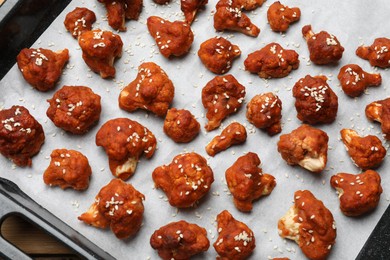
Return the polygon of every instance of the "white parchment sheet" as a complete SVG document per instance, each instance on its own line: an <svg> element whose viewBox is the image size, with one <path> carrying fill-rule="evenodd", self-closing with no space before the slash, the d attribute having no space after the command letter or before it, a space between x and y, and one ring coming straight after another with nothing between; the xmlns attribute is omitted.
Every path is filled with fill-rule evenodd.
<svg viewBox="0 0 390 260"><path fill-rule="evenodd" d="M383 193L377 211L360 218L348 218L339 211L339 199L329 183L330 177L339 172L357 173L361 171L353 165L339 137L339 131L343 128L353 128L363 135L374 134L381 138L380 125L367 120L364 113L365 106L370 102L390 96L388 85L390 81L390 71L379 69L383 79L382 86L368 90L367 94L355 99L349 98L341 91L337 77L340 67L349 63L357 63L365 70L371 72L375 70L368 62L355 56L355 49L362 43L370 45L376 37L390 37L389 5L387 0L375 1L302 1L284 0L284 5L301 7L302 16L300 21L290 27L286 34L273 33L267 23L266 12L272 1L267 1L262 7L247 13L253 22L261 28L261 34L255 38L232 32L218 33L213 29L213 14L217 0L210 0L204 11L199 12L196 20L191 27L195 35L190 53L182 58L166 59L160 54L146 27L146 18L154 14L172 20L184 19L177 0L165 6L159 6L150 0L145 0L140 20L126 22L128 31L119 33L124 43L123 56L116 62L117 74L115 79L105 80L89 70L81 57L81 51L76 40L65 30L63 23L65 15L79 5L95 11L98 20L93 27L110 30L105 17L106 10L99 2L92 1L73 1L33 46L55 50L69 48L70 60L55 90L45 93L33 89L27 84L15 65L0 83L0 106L6 109L16 104L25 106L44 127L46 140L39 154L33 158L32 168L17 168L5 157L0 157L1 176L15 182L22 190L55 215L118 259L159 259L157 254L148 244L153 231L170 222L183 219L207 228L209 241L214 244L217 235L215 216L226 208L235 218L245 223L254 231L257 245L251 259L266 259L270 257L288 257L292 259L305 259L297 245L278 236L277 221L291 207L294 192L299 189L308 189L330 209L337 223L337 239L329 259L354 259L388 205L390 192L389 160L388 155L378 171L382 178ZM224 121L224 127L234 119L247 126L248 138L244 145L233 147L211 158L207 156L204 147L220 130L206 133L203 127L206 122L205 111L201 102L201 88L215 76L204 67L197 55L200 44L207 39L219 35L226 37L241 48L243 55L233 62L231 72L246 89L246 103L255 95L270 91L276 93L283 102L283 133L289 133L302 123L297 119L291 90L296 81L308 74L313 75L323 74L328 76L330 85L339 97L339 108L336 121L332 124L317 126L329 134L328 164L325 171L317 176L298 167L289 167L277 151L279 136L269 137L265 132L255 129L245 119L245 105L234 115ZM143 227L134 238L124 241L119 240L108 230L103 230L88 226L76 218L88 209L98 191L113 178L109 170L107 157L103 149L95 145L95 136L100 126L108 120L116 117L127 117L148 127L158 139L158 149L150 161L141 157L135 175L127 181L146 196ZM121 89L136 77L138 66L145 61L153 61L162 67L173 81L175 88L175 96L172 107L189 109L203 126L200 135L190 144L176 144L163 133L163 119L143 111L131 113L119 109L117 100ZM197 208L180 210L170 206L163 191L154 189L151 173L156 167L170 162L174 156L185 151L194 151L206 157L214 172L215 180L208 195L203 199ZM84 85L90 87L102 97L102 112L99 124L88 133L82 136L71 135L56 127L46 116L47 101L62 85ZM234 206L225 183L225 171L240 156L249 151L257 153L262 161L263 171L276 177L277 185L271 195L255 202L252 213L241 213ZM89 159L93 172L89 189L83 192L48 187L43 183L42 174L49 164L50 151L58 148L76 149L86 155ZM285 78L266 81L243 70L243 63L248 54L271 42L279 42L284 48L296 50L300 56L300 67ZM300 29L310 23L315 32L325 30L335 35L346 49L339 64L332 66L316 66L308 62L308 50ZM194 259L213 259L217 254L211 245L209 250Z"/></svg>

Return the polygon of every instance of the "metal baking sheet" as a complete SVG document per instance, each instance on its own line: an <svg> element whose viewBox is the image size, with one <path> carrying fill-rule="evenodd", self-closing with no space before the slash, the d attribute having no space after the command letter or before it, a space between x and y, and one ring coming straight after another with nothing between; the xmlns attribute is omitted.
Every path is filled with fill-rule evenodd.
<svg viewBox="0 0 390 260"><path fill-rule="evenodd" d="M15 104L24 105L43 126L46 136L46 141L39 154L34 156L32 168L19 168L3 157L0 158L1 176L13 181L26 193L41 205L116 258L158 259L158 255L149 245L149 239L154 230L170 222L183 219L206 228L211 243L215 242L217 235L215 216L224 209L229 210L235 218L244 222L254 231L257 245L251 259L266 259L270 257L288 257L292 259L304 259L303 255L297 245L278 236L277 221L291 207L294 192L299 189L309 189L333 212L337 225L337 240L328 259L354 259L357 255L389 203L389 192L390 178L387 173L390 168L388 156L378 170L382 178L383 193L378 208L371 214L358 218L347 218L340 212L338 198L329 184L330 176L339 172L359 173L359 169L354 166L339 139L339 131L343 128L353 128L361 134L374 134L381 138L380 125L369 122L363 112L367 103L390 96L386 86L390 80L389 71L379 69L383 79L382 86L369 89L365 95L355 99L349 98L342 92L337 79L339 68L348 63L357 63L366 71L376 71L368 63L355 55L356 48L362 43L371 44L376 37L389 36L390 25L387 21L388 3L383 0L368 5L363 1L311 1L301 2L289 0L282 1L285 5L301 7L302 18L284 34L273 33L267 24L266 13L271 1L266 2L262 7L247 13L252 20L262 31L257 39L231 32L218 33L213 29L213 15L217 0L211 0L204 10L200 12L192 26L195 37L190 53L184 57L169 59L162 57L146 27L146 18L153 14L171 20L183 19L180 9L180 2L176 0L165 6L158 6L149 0L144 2L144 7L139 21L127 21L127 32L119 33L124 43L123 56L116 62L117 74L115 79L105 80L89 70L81 57L81 51L78 44L64 28L63 21L66 14L78 6L84 6L96 12L98 20L93 27L110 30L106 20L104 7L96 1L73 1L38 40L33 46L55 50L69 48L70 60L55 90L64 85L87 85L102 97L102 114L98 125L82 137L71 135L54 126L46 116L47 102L54 92L43 93L29 87L15 65L0 83L0 107L7 108ZM201 102L201 88L215 76L203 66L196 54L202 41L221 34L242 49L242 56L233 62L231 72L246 88L248 101L256 94L271 91L278 94L283 103L283 133L289 133L301 124L296 115L291 89L297 80L308 74L313 75L323 74L329 77L328 83L339 97L339 109L336 121L329 125L317 126L330 135L327 169L317 176L297 167L288 167L277 151L278 136L270 137L265 133L256 129L247 122L244 107L224 122L225 126L234 120L246 125L249 134L246 144L232 147L210 159L203 148L220 130L206 133L204 129L194 141L188 144L175 144L162 132L163 119L143 111L129 113L119 109L117 101L121 89L136 77L137 68L143 61L153 61L164 69L175 85L175 96L172 107L189 109L198 119L202 126L206 123L205 112ZM99 190L113 178L109 170L107 157L103 150L95 145L95 135L100 126L108 120L117 117L126 117L136 120L150 129L158 139L158 149L152 159L141 158L134 176L127 180L146 196L143 227L135 237L124 241L117 240L110 231L90 227L77 220L77 216L87 210ZM161 190L154 189L151 174L155 167L169 163L175 155L187 151L194 151L206 157L214 172L215 180L209 193L197 208L180 210L170 206ZM225 170L240 156L249 151L255 152L261 157L263 171L276 177L277 185L272 194L255 202L252 213L241 213L234 207L224 179ZM93 173L89 189L83 192L48 187L43 183L42 174L48 165L51 151L57 148L77 149L89 158ZM263 80L243 70L243 63L248 54L271 42L278 42L285 48L296 50L300 55L301 66L286 78ZM300 29L307 24L312 24L313 31L325 30L337 36L346 50L339 64L332 66L314 66L308 60L308 51ZM215 258L216 253L211 245L210 250L194 259Z"/></svg>

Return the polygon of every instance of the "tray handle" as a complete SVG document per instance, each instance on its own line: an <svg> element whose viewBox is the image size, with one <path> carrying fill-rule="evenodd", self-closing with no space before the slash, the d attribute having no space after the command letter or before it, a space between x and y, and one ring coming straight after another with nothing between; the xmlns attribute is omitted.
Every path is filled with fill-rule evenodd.
<svg viewBox="0 0 390 260"><path fill-rule="evenodd" d="M27 220L38 226L65 244L76 252L81 258L90 259L103 259L105 260L116 259L94 244L78 232L66 224L34 201L22 191L19 188L16 184L4 178L0 178L0 202L2 206L0 208L0 223L2 223L5 218L11 214L18 214L22 216ZM2 237L0 237L0 247L1 249L0 256L11 259L30 259L27 255L8 242Z"/></svg>

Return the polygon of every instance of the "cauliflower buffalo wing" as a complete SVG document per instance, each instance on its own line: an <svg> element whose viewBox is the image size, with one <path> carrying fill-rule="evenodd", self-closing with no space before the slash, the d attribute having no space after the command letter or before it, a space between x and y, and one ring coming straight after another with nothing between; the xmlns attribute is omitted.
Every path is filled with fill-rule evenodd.
<svg viewBox="0 0 390 260"><path fill-rule="evenodd" d="M280 133L282 129L281 124L282 112L282 103L278 96L270 92L269 92L254 96L251 100L247 105L247 109L246 116L249 122L256 126L258 128L263 129L271 136Z"/></svg>
<svg viewBox="0 0 390 260"><path fill-rule="evenodd" d="M225 260L226 259L243 260L248 258L252 253L256 247L255 242L255 237L252 230L244 223L235 219L226 209L219 214L217 216L218 231L219 235L216 241L213 245L218 255L217 259Z"/></svg>
<svg viewBox="0 0 390 260"><path fill-rule="evenodd" d="M178 143L186 143L192 141L199 133L200 129L200 125L193 115L192 115L190 111L183 109L179 110L175 108L171 108L168 112L164 122L164 126L163 129L166 134L174 141Z"/></svg>
<svg viewBox="0 0 390 260"><path fill-rule="evenodd" d="M89 184L90 177L92 173L90 165L87 158L83 154L79 152L74 150L60 149L54 149L51 154L51 160L50 164L43 174L44 183L50 186L59 186L61 189L72 188L75 190L84 190L88 188Z"/></svg>
<svg viewBox="0 0 390 260"><path fill-rule="evenodd" d="M73 37L77 39L81 33L85 32L86 31L90 31L92 28L92 24L96 21L96 17L94 12L86 8L84 8L76 7L75 9L67 14L65 19L64 22L65 28L70 32Z"/></svg>
<svg viewBox="0 0 390 260"><path fill-rule="evenodd" d="M101 97L93 92L90 88L83 86L64 86L55 93L51 99L47 100L50 104L46 113L56 126L74 134L85 134L92 126L96 124L100 117L101 109L101 102L100 104Z"/></svg>
<svg viewBox="0 0 390 260"><path fill-rule="evenodd" d="M159 116L165 116L174 97L174 87L172 82L164 71L156 64L152 62L144 62L138 68L138 73L136 79L134 80L122 90L119 96L119 106L120 108L130 112L140 109L144 109L153 113Z"/></svg>
<svg viewBox="0 0 390 260"><path fill-rule="evenodd" d="M237 31L249 36L256 37L260 34L260 29L255 25L251 21L248 16L241 11L243 7L240 2L246 2L248 1L219 0L216 6L216 11L214 15L214 28L218 31L228 30Z"/></svg>
<svg viewBox="0 0 390 260"><path fill-rule="evenodd" d="M152 132L137 122L126 118L116 118L108 121L100 128L96 135L96 146L102 146L107 153L111 172L116 177L125 180L134 174L138 161L142 154L145 154L145 158L151 158L153 155L156 148L156 139Z"/></svg>
<svg viewBox="0 0 390 260"><path fill-rule="evenodd" d="M206 147L206 151L210 156L214 156L218 153L227 149L231 146L233 145L240 144L245 142L247 137L247 133L245 127L240 124L241 123L234 122L229 125L223 130L221 134L214 137L211 141Z"/></svg>
<svg viewBox="0 0 390 260"><path fill-rule="evenodd" d="M297 243L307 258L315 260L326 259L330 252L332 247L335 243L336 235L336 228L335 221L332 214L327 207L308 190L295 191L294 198L294 204L285 215L278 222L278 232L281 237L293 240Z"/></svg>
<svg viewBox="0 0 390 260"><path fill-rule="evenodd" d="M228 187L233 197L234 204L238 210L246 212L252 210L253 206L253 201L270 194L274 188L276 184L275 178L269 174L263 173L260 167L261 162L257 154L250 152L238 158L234 164L226 170L225 175Z"/></svg>
<svg viewBox="0 0 390 260"><path fill-rule="evenodd" d="M136 234L141 227L143 218L144 208L143 201L145 198L143 194L138 191L131 185L119 179L112 179L110 183L103 187L95 197L95 201L85 213L78 217L78 219L86 223L95 227L104 229L109 227L118 239L125 239Z"/></svg>
<svg viewBox="0 0 390 260"><path fill-rule="evenodd" d="M175 156L170 164L157 167L152 174L153 179L156 188L161 188L165 193L171 206L182 208L186 208L194 206L201 198L205 196L210 189L214 180L213 171L207 164L207 160L197 153L191 152L193 153L186 153Z"/></svg>
<svg viewBox="0 0 390 260"><path fill-rule="evenodd" d="M199 57L207 69L216 74L223 74L229 71L232 65L234 59L240 56L241 52L238 46L233 44L229 41L222 37L218 36L217 37L211 38L202 43L198 52Z"/></svg>
<svg viewBox="0 0 390 260"><path fill-rule="evenodd" d="M357 175L345 173L339 173L331 177L330 185L337 190L340 200L340 211L347 216L351 216L353 217L362 215L372 211L376 208L379 202L382 191L380 175L376 171L369 170Z"/></svg>
<svg viewBox="0 0 390 260"><path fill-rule="evenodd" d="M25 48L20 51L17 57L17 63L20 70L25 80L32 86L38 90L43 92L48 91L54 88L57 82L61 76L63 68L69 59L69 53L68 48L60 51L54 52L48 49L44 49L40 48L36 49L31 48L29 49Z"/></svg>
<svg viewBox="0 0 390 260"><path fill-rule="evenodd" d="M323 31L315 34L312 30L311 25L307 25L302 28L302 33L307 43L310 54L310 60L314 63L318 65L323 65L333 63L337 63L342 57L344 50L337 38L333 35L327 32Z"/></svg>
<svg viewBox="0 0 390 260"><path fill-rule="evenodd" d="M379 166L383 160L386 154L386 150L383 146L379 138L373 135L369 135L364 137L359 136L357 132L351 129L343 129L340 131L341 139L344 144L346 149L352 160L356 166L362 169L371 169Z"/></svg>
<svg viewBox="0 0 390 260"><path fill-rule="evenodd" d="M24 106L13 106L8 109L0 110L0 153L11 160L18 166L32 166L32 157L38 153L45 140L45 137L43 129L41 125L29 112Z"/></svg>
<svg viewBox="0 0 390 260"><path fill-rule="evenodd" d="M98 30L87 31L81 34L78 39L79 44L82 50L82 55L83 59L90 69L96 73L99 73L102 78L114 77L116 72L114 65L113 65L116 58L120 58L122 54L123 43L119 35L114 34L109 31L104 31L97 29Z"/></svg>
<svg viewBox="0 0 390 260"><path fill-rule="evenodd" d="M269 23L272 30L276 32L285 32L289 28L290 24L295 22L299 20L301 15L300 8L296 7L291 8L282 4L278 1L275 1L269 8L267 12L267 18Z"/></svg>
<svg viewBox="0 0 390 260"><path fill-rule="evenodd" d="M313 77L308 74L305 78L301 78L294 86L292 91L295 98L295 106L297 113L297 118L305 123L312 124L320 124L331 123L336 119L338 108L338 97L326 82L327 78L324 76L317 76Z"/></svg>
<svg viewBox="0 0 390 260"><path fill-rule="evenodd" d="M181 11L184 13L185 19L188 24L192 24L199 9L204 8L208 2L208 0L182 0L180 1L181 5Z"/></svg>
<svg viewBox="0 0 390 260"><path fill-rule="evenodd" d="M382 68L389 68L390 66L390 39L386 38L382 37L384 38L379 38L375 39L372 45L368 46L359 46L356 51L356 55L363 59L368 60L371 66L374 66Z"/></svg>
<svg viewBox="0 0 390 260"><path fill-rule="evenodd" d="M328 135L323 131L304 124L299 127L288 134L281 135L278 144L278 151L286 162L290 165L298 165L313 173L319 173L325 168L327 161L328 139Z"/></svg>
<svg viewBox="0 0 390 260"><path fill-rule="evenodd" d="M352 97L356 97L362 95L367 87L374 86L379 86L382 81L381 74L371 74L366 72L359 66L355 64L349 64L342 67L339 72L338 77L342 88L345 94Z"/></svg>
<svg viewBox="0 0 390 260"><path fill-rule="evenodd" d="M195 224L189 223L183 220L176 222L172 222L155 231L150 238L150 243L153 249L157 250L159 255L164 260L179 259L189 259L195 255L208 250L210 243L207 237L207 230Z"/></svg>
<svg viewBox="0 0 390 260"><path fill-rule="evenodd" d="M155 39L157 45L162 55L167 58L171 56L182 56L187 53L188 53L192 44L194 37L193 33L190 26L186 22L178 21L171 22L163 19L157 16L150 16L147 20L147 26L151 36Z"/></svg>
<svg viewBox="0 0 390 260"><path fill-rule="evenodd" d="M387 99L375 101L367 105L365 109L365 113L367 118L373 121L378 121L381 125L381 129L384 137L388 140L390 140L390 98L385 98Z"/></svg>
<svg viewBox="0 0 390 260"><path fill-rule="evenodd" d="M298 53L293 50L288 50L284 49L277 43L270 43L261 49L250 54L244 62L245 68L249 72L258 74L262 78L279 78L286 77L293 69L297 69L299 65Z"/></svg>
<svg viewBox="0 0 390 260"><path fill-rule="evenodd" d="M140 14L142 10L143 2L142 0L98 0L99 2L104 3L107 11L107 16L109 25L115 30L126 31L125 21L126 19L131 20L138 20Z"/></svg>
<svg viewBox="0 0 390 260"><path fill-rule="evenodd" d="M202 90L202 103L207 111L206 117L209 121L204 128L208 131L214 130L220 126L222 121L229 115L236 112L241 107L246 93L245 91L245 87L238 82L235 77L230 74L224 76L217 76L207 83L205 87Z"/></svg>

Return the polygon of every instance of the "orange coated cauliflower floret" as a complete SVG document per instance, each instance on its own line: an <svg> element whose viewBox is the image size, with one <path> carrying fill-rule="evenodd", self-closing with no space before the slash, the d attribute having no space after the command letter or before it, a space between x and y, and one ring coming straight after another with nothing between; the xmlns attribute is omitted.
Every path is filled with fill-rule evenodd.
<svg viewBox="0 0 390 260"><path fill-rule="evenodd" d="M247 137L247 133L245 127L240 124L241 123L234 122L229 125L223 130L221 134L214 137L211 141L206 147L206 151L210 156L214 156L218 153L229 148L230 146L243 143L245 142Z"/></svg>
<svg viewBox="0 0 390 260"><path fill-rule="evenodd" d="M313 77L308 75L297 81L292 90L294 99L296 99L295 104L298 119L305 123L312 124L332 123L336 119L338 108L338 97L325 81L328 79L324 76L317 76Z"/></svg>
<svg viewBox="0 0 390 260"><path fill-rule="evenodd" d="M83 33L79 36L78 41L83 53L82 55L83 59L90 69L96 73L99 73L102 78L114 77L116 73L114 62L116 58L120 58L122 54L123 43L119 35L114 34L109 31L104 31L97 29L98 30L87 31Z"/></svg>
<svg viewBox="0 0 390 260"><path fill-rule="evenodd" d="M180 259L189 259L195 255L208 250L210 243L207 237L207 230L195 224L189 223L183 220L176 222L172 222L155 231L150 238L150 243L153 249L157 250L159 255L163 260Z"/></svg>
<svg viewBox="0 0 390 260"><path fill-rule="evenodd" d="M357 175L345 173L339 173L331 177L330 183L332 187L336 189L340 199L340 210L347 216L359 216L374 210L378 205L382 191L380 175L376 171L369 170Z"/></svg>
<svg viewBox="0 0 390 260"><path fill-rule="evenodd" d="M275 178L269 174L263 173L260 167L261 162L257 154L249 152L245 155L239 157L233 165L227 169L225 175L228 187L233 196L235 207L241 211L251 211L253 206L252 205L253 201L270 194L276 185Z"/></svg>
<svg viewBox="0 0 390 260"><path fill-rule="evenodd" d="M167 20L161 18L157 16L150 16L147 20L147 26L151 36L154 38L161 53L164 57L168 58L171 56L181 56L189 52L191 46L194 38L194 36L190 26L185 22L181 21L177 21L171 22Z"/></svg>
<svg viewBox="0 0 390 260"><path fill-rule="evenodd" d="M175 156L170 164L157 167L153 172L152 175L156 188L160 188L164 191L168 198L170 205L180 208L186 208L194 206L201 198L205 196L210 189L211 185L214 181L213 171L207 164L207 160L197 153L191 152L193 153L186 153Z"/></svg>
<svg viewBox="0 0 390 260"><path fill-rule="evenodd" d="M243 260L248 258L252 253L256 246L255 241L255 237L252 230L244 223L235 219L226 209L219 214L217 216L218 231L219 235L216 241L213 245L218 255L217 259L225 260L226 259Z"/></svg>
<svg viewBox="0 0 390 260"><path fill-rule="evenodd" d="M360 137L357 132L351 129L342 129L340 132L342 140L344 144L347 151L355 165L363 169L371 169L376 167L380 165L384 158L386 154L386 150L383 146L379 138L373 135L369 135L364 137Z"/></svg>
<svg viewBox="0 0 390 260"><path fill-rule="evenodd" d="M352 97L357 97L364 93L367 87L374 86L379 86L382 81L381 74L371 74L366 72L359 66L355 64L349 64L342 67L339 72L338 77L342 88L345 94Z"/></svg>
<svg viewBox="0 0 390 260"><path fill-rule="evenodd" d="M78 219L86 223L95 227L104 229L109 227L118 239L125 239L136 234L141 227L143 218L144 208L143 201L145 198L143 194L138 191L131 185L119 179L112 179L110 183L103 187L95 197L95 201L85 213L78 217Z"/></svg>
<svg viewBox="0 0 390 260"><path fill-rule="evenodd" d="M380 38L376 38L371 46L359 46L356 51L356 55L363 59L364 59L368 60L371 66L374 66L382 68L389 68L390 66L390 39L384 37Z"/></svg>
<svg viewBox="0 0 390 260"><path fill-rule="evenodd" d="M311 25L307 25L302 28L302 33L307 42L310 54L310 60L317 65L321 65L333 63L337 63L342 57L344 50L337 38L333 35L325 31L320 32L315 34L312 30Z"/></svg>
<svg viewBox="0 0 390 260"><path fill-rule="evenodd" d="M232 65L233 60L241 55L241 51L238 46L233 44L229 41L222 37L218 36L217 37L211 38L202 43L198 52L199 57L207 69L216 74L223 74L229 71Z"/></svg>
<svg viewBox="0 0 390 260"><path fill-rule="evenodd" d="M269 23L272 30L276 32L285 32L289 28L290 24L295 22L299 20L301 15L300 9L297 7L289 8L289 7L282 4L278 1L275 1L269 8L267 12L267 18Z"/></svg>
<svg viewBox="0 0 390 260"><path fill-rule="evenodd" d="M228 0L219 0L216 6L216 11L214 15L214 28L218 31L228 30L237 31L252 37L256 37L260 34L260 29L255 25L251 21L248 16L241 11L242 7L240 1Z"/></svg>
<svg viewBox="0 0 390 260"><path fill-rule="evenodd" d="M282 129L281 124L282 112L282 103L278 96L270 92L269 92L254 96L251 101L247 105L247 109L246 116L249 122L256 126L258 128L263 129L271 136L280 133Z"/></svg>
<svg viewBox="0 0 390 260"><path fill-rule="evenodd" d="M328 135L323 131L304 124L299 127L288 134L281 135L278 144L278 152L281 153L282 158L290 165L298 165L314 173L319 173L325 168L327 161L328 139Z"/></svg>
<svg viewBox="0 0 390 260"><path fill-rule="evenodd" d="M140 109L144 109L153 113L159 116L165 116L174 97L174 87L172 82L164 71L156 64L152 62L144 62L138 68L138 73L136 79L134 80L122 90L119 96L119 104L120 108L130 112Z"/></svg>
<svg viewBox="0 0 390 260"><path fill-rule="evenodd" d="M327 207L308 190L301 190L294 193L294 204L284 216L278 221L278 232L281 237L293 240L298 244L302 251L309 259L318 260L326 259L330 252L332 247L335 243L336 235L336 228L335 221L332 214Z"/></svg>
<svg viewBox="0 0 390 260"><path fill-rule="evenodd" d="M171 108L168 112L164 122L164 126L163 128L165 133L174 141L178 143L186 143L192 141L199 133L200 129L200 125L193 115L192 115L190 111L183 109L179 110L175 108Z"/></svg>
<svg viewBox="0 0 390 260"><path fill-rule="evenodd" d="M238 82L235 77L230 74L224 76L217 76L207 83L205 87L202 90L202 103L207 111L206 117L210 121L206 124L205 128L208 132L219 127L224 119L231 114L236 112L242 105L246 93L245 91L245 87Z"/></svg>
<svg viewBox="0 0 390 260"><path fill-rule="evenodd" d="M125 180L134 174L139 159L144 153L146 158L152 157L156 148L156 139L152 132L142 125L135 121L125 118L116 118L108 121L100 128L96 135L96 145L103 147L108 156L109 164L111 172L115 177Z"/></svg>
<svg viewBox="0 0 390 260"><path fill-rule="evenodd" d="M387 99L375 101L367 105L365 109L365 113L367 118L371 120L379 122L381 125L381 129L384 137L388 140L390 140L390 98L385 98Z"/></svg>
<svg viewBox="0 0 390 260"><path fill-rule="evenodd" d="M245 69L252 73L258 74L262 78L280 78L285 77L293 70L297 69L299 65L298 53L293 50L288 50L284 49L277 43L270 43L261 49L252 53L248 55L247 59L244 61Z"/></svg>

